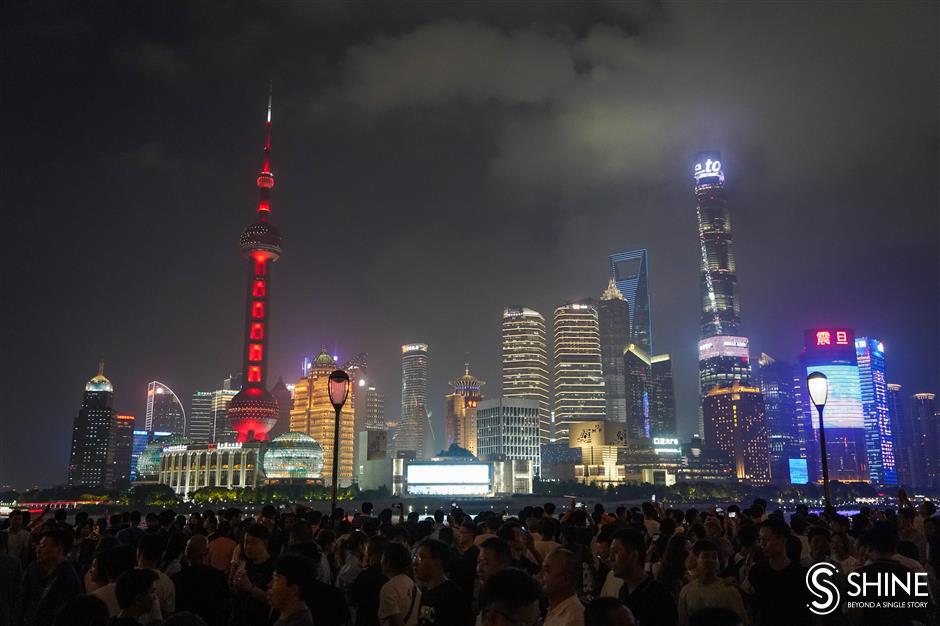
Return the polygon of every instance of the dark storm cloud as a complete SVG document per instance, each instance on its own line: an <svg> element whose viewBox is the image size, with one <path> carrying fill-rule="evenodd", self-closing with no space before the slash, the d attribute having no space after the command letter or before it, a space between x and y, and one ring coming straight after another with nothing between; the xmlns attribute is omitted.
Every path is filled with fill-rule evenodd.
<svg viewBox="0 0 940 626"><path fill-rule="evenodd" d="M26 5L4 25L11 52L4 79L6 144L0 176L25 237L13 237L13 358L25 401L3 416L0 483L61 482L82 384L104 353L121 410L142 415L146 381L163 379L182 397L217 384L239 361L243 283L235 241L251 215L267 80L275 79L274 221L286 234L284 259L276 266L272 374L294 379L301 358L324 345L344 356L366 350L391 416L399 405L400 343L423 340L431 344L431 409L439 421L448 382L466 361L498 393L499 314L504 304L526 304L547 315L567 299L599 294L606 282L606 254L640 246L650 249L655 348L675 356L681 433L694 427L699 296L697 234L688 168L692 154L703 147L723 150L729 184L744 325L755 349L795 360L803 327L842 323L886 341L890 377L912 392L937 387L937 7L929 4L818 5L684 3L398 3L391 5L334 2L225 7L212 3L72 6ZM49 432L44 460L28 453Z"/></svg>

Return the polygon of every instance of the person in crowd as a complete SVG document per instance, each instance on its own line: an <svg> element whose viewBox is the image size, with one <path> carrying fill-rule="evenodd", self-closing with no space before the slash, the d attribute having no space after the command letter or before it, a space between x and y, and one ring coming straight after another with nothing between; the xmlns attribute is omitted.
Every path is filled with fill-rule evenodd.
<svg viewBox="0 0 940 626"><path fill-rule="evenodd" d="M157 579L156 573L149 569L131 569L121 574L116 583L115 593L119 607L119 613L108 621L109 626L140 626L142 618L152 614L159 601L156 596L155 584Z"/></svg>
<svg viewBox="0 0 940 626"><path fill-rule="evenodd" d="M137 548L139 540L144 534L144 530L140 528L141 518L141 512L134 510L129 513L127 526L119 531L116 536L120 543Z"/></svg>
<svg viewBox="0 0 940 626"><path fill-rule="evenodd" d="M690 616L705 608L721 607L733 610L739 617L742 624L748 624L748 617L741 596L735 587L724 583L718 576L720 569L720 548L710 540L700 540L691 548L696 560L696 577L683 586L678 597L678 619L680 626L688 626Z"/></svg>
<svg viewBox="0 0 940 626"><path fill-rule="evenodd" d="M649 570L652 575L674 598L678 598L678 593L689 578L687 566L691 552L691 543L685 535L675 534L669 540L661 561Z"/></svg>
<svg viewBox="0 0 940 626"><path fill-rule="evenodd" d="M495 573L482 588L481 595L481 608L478 621L481 626L537 626L541 618L539 602L542 598L540 586L534 578L515 568L508 568Z"/></svg>
<svg viewBox="0 0 940 626"><path fill-rule="evenodd" d="M640 624L657 624L663 626L674 626L677 622L676 604L668 590L645 571L644 563L646 548L644 534L634 529L626 529L615 532L611 542L611 564L616 576L624 580L619 595L620 600L627 606Z"/></svg>
<svg viewBox="0 0 940 626"><path fill-rule="evenodd" d="M513 520L502 524L496 536L510 546L511 556L511 565L532 575L536 574L540 568L541 558L532 546L532 538L518 521Z"/></svg>
<svg viewBox="0 0 940 626"><path fill-rule="evenodd" d="M537 520L531 532L538 535L534 542L534 549L543 560L551 551L562 546L559 541L561 530L560 524L556 518L544 516Z"/></svg>
<svg viewBox="0 0 940 626"><path fill-rule="evenodd" d="M200 616L209 626L226 626L231 609L231 595L225 574L209 564L209 542L205 535L194 535L188 540L185 551L186 566L172 577L175 593L175 603L177 611L193 613Z"/></svg>
<svg viewBox="0 0 940 626"><path fill-rule="evenodd" d="M270 606L267 599L267 590L274 572L274 560L268 552L269 531L267 525L256 523L244 530L242 549L245 559L233 573L231 586L233 590L233 610L231 623L235 626L249 626L265 623L270 613Z"/></svg>
<svg viewBox="0 0 940 626"><path fill-rule="evenodd" d="M548 611L544 621L544 626L584 626L584 607L578 598L577 593L581 580L581 562L577 555L564 548L560 548L551 552L543 563L540 575L541 586L548 603Z"/></svg>
<svg viewBox="0 0 940 626"><path fill-rule="evenodd" d="M618 597L623 581L615 575L611 566L610 553L610 546L613 535L620 529L620 522L605 526L598 534L594 543L594 551L597 561L595 588L599 590L599 597Z"/></svg>
<svg viewBox="0 0 940 626"><path fill-rule="evenodd" d="M476 570L478 578L481 584L485 584L488 579L495 573L512 566L512 559L510 547L503 541L495 537L491 537L479 545L479 550Z"/></svg>
<svg viewBox="0 0 940 626"><path fill-rule="evenodd" d="M351 606L355 609L353 626L378 626L378 612L381 589L388 580L383 573L381 563L383 554L388 542L386 538L381 536L374 536L369 539L366 548L365 562L366 566L349 588L349 598Z"/></svg>
<svg viewBox="0 0 940 626"><path fill-rule="evenodd" d="M159 569L159 567L165 544L163 537L156 535L147 535L143 534L140 538L137 547L137 567L141 569L150 569L157 577L155 584L156 593L159 603L161 615L168 616L175 612L175 587L169 576Z"/></svg>
<svg viewBox="0 0 940 626"><path fill-rule="evenodd" d="M8 555L6 549L7 533L0 533L0 626L11 626L13 622L14 609L19 597L19 592L22 576L22 564L19 558Z"/></svg>
<svg viewBox="0 0 940 626"><path fill-rule="evenodd" d="M846 532L833 532L830 539L830 544L832 560L839 568L842 573L846 575L856 569L859 565L858 561L854 555L854 542L851 542Z"/></svg>
<svg viewBox="0 0 940 626"><path fill-rule="evenodd" d="M759 543L764 560L755 563L747 574L742 588L755 596L759 623L768 626L798 626L809 624L810 620L808 605L810 598L805 582L806 569L787 554L787 544L790 537L790 529L782 519L774 517L762 523L759 530Z"/></svg>
<svg viewBox="0 0 940 626"><path fill-rule="evenodd" d="M309 560L299 555L288 553L278 558L275 564L274 571L267 593L269 603L278 616L273 626L314 626L315 623L310 609L304 600L306 583L310 580L309 575L314 566Z"/></svg>
<svg viewBox="0 0 940 626"><path fill-rule="evenodd" d="M18 509L13 509L10 513L8 519L8 528L2 532L6 537L5 554L11 556L20 560L21 564L24 568L28 565L30 557L31 539L31 533L26 527L25 519L28 513Z"/></svg>
<svg viewBox="0 0 940 626"><path fill-rule="evenodd" d="M479 554L479 547L475 545L475 539L479 531L478 525L469 520L465 520L460 525L456 534L456 549L458 555L451 573L451 578L461 589L467 602L471 603L474 597L478 580L476 568Z"/></svg>
<svg viewBox="0 0 940 626"><path fill-rule="evenodd" d="M616 597L603 596L594 600L584 610L584 626L636 626L636 622L630 610Z"/></svg>
<svg viewBox="0 0 940 626"><path fill-rule="evenodd" d="M927 540L922 530L917 528L915 524L915 520L919 519L916 512L913 508L902 508L898 511L897 520L897 532L899 541L912 543L916 547L918 555L915 559L922 563L926 562L927 548Z"/></svg>
<svg viewBox="0 0 940 626"><path fill-rule="evenodd" d="M445 625L462 626L470 626L472 619L469 604L463 590L447 577L446 570L452 555L451 550L442 542L429 537L418 543L415 553L414 566L415 577L421 587L421 599L418 617L418 626L441 626Z"/></svg>
<svg viewBox="0 0 940 626"><path fill-rule="evenodd" d="M27 567L24 576L19 604L20 610L18 618L15 622L24 626L42 626L51 625L59 608L82 593L81 581L74 567L67 557L72 547L73 537L71 531L63 528L57 528L43 533L36 549L36 560Z"/></svg>
<svg viewBox="0 0 940 626"><path fill-rule="evenodd" d="M229 523L225 521L220 522L216 516L205 518L203 525L208 537L208 564L227 575L231 564L233 554L237 545L236 541L232 538Z"/></svg>
<svg viewBox="0 0 940 626"><path fill-rule="evenodd" d="M378 619L381 626L416 626L419 613L418 609L421 601L421 593L418 587L409 575L412 560L410 551L403 545L392 542L386 546L382 559L382 569L388 580L381 588L379 600Z"/></svg>

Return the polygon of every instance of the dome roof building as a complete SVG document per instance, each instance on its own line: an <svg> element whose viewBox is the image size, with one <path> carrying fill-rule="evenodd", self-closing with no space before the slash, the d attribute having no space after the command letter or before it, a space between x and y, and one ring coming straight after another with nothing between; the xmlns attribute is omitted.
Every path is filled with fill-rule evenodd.
<svg viewBox="0 0 940 626"><path fill-rule="evenodd" d="M186 436L175 434L167 437L163 437L145 446L138 459L137 464L137 470L138 480L144 481L151 480L155 480L160 471L161 465L161 457L164 447L179 445L189 445L190 441Z"/></svg>
<svg viewBox="0 0 940 626"><path fill-rule="evenodd" d="M324 463L323 449L317 441L304 433L294 432L288 432L273 439L263 454L261 463L265 477L270 480L283 480L287 479L304 480L317 479L321 477Z"/></svg>

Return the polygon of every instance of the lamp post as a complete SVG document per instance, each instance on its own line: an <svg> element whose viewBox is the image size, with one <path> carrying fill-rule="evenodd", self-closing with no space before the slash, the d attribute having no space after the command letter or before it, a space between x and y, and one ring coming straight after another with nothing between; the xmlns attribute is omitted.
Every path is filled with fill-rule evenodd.
<svg viewBox="0 0 940 626"><path fill-rule="evenodd" d="M831 507L830 487L829 482L828 463L823 416L823 411L828 398L829 388L827 375L817 371L810 373L807 377L807 386L810 398L818 412L820 445L821 449L821 461L824 485L825 503L827 509Z"/></svg>
<svg viewBox="0 0 940 626"><path fill-rule="evenodd" d="M335 416L333 451L331 514L331 519L335 523L336 502L337 498L338 470L340 427L340 419L341 411L348 397L350 389L350 378L344 370L335 370L329 375L328 386L330 401L334 408Z"/></svg>

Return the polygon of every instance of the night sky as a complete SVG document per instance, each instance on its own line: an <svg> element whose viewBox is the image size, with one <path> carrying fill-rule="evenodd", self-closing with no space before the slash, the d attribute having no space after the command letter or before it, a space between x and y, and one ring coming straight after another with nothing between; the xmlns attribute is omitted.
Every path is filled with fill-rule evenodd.
<svg viewBox="0 0 940 626"><path fill-rule="evenodd" d="M526 304L547 316L566 300L599 295L606 285L609 252L648 248L655 350L673 353L680 433L687 438L696 421L700 262L690 160L698 149L722 151L735 239L742 318L754 361L763 350L781 360L796 360L805 327L840 324L885 341L889 381L903 384L905 392L940 391L938 320L938 5L934 3L501 3L282 3L95 3L21 3L4 10L2 181L5 228L3 365L8 386L0 420L0 486L64 484L71 433L85 383L104 356L118 411L143 417L148 380L168 383L188 403L195 389L214 389L241 361L245 268L238 249L238 234L254 218L268 81L274 85L272 222L285 234L283 258L274 266L270 382L297 379L302 358L326 346L342 360L366 350L372 382L385 392L390 417L399 412L401 343L421 340L431 345L430 408L439 434L447 385L468 359L491 397L499 392L499 325L503 305Z"/></svg>

